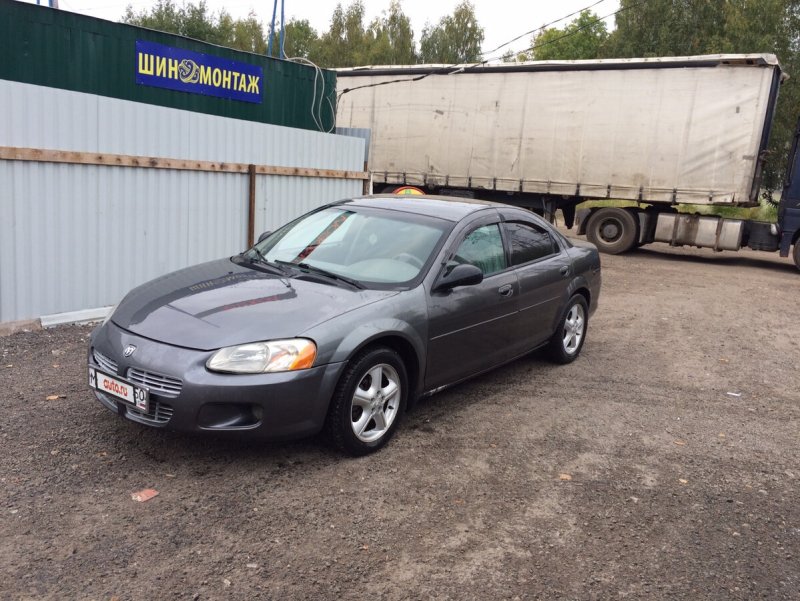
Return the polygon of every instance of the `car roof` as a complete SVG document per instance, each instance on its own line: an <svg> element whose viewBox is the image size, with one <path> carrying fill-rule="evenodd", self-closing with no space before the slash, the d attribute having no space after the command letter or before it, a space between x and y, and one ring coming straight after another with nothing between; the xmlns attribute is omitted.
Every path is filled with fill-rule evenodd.
<svg viewBox="0 0 800 601"><path fill-rule="evenodd" d="M410 213L453 221L458 221L471 214L487 209L508 207L508 205L475 199L429 195L409 195L379 194L345 200L334 204L347 204L355 206L373 207Z"/></svg>

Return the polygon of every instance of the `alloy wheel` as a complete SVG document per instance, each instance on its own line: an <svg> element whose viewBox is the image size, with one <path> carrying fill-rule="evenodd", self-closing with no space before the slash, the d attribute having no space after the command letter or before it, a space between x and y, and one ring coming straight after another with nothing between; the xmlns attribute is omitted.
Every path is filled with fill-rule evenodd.
<svg viewBox="0 0 800 601"><path fill-rule="evenodd" d="M373 367L367 371L357 385L352 399L351 414L351 426L356 437L363 442L372 442L381 438L389 429L397 416L401 398L401 389L400 378L395 368L388 364L382 363Z"/></svg>
<svg viewBox="0 0 800 601"><path fill-rule="evenodd" d="M565 352L570 355L576 353L580 347L585 329L585 313L582 305L576 303L570 309L565 318L563 333L563 347Z"/></svg>

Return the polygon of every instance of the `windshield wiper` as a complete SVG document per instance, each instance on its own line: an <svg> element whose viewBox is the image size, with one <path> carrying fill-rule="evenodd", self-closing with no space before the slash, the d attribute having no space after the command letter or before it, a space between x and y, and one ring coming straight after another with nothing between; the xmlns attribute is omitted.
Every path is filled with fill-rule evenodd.
<svg viewBox="0 0 800 601"><path fill-rule="evenodd" d="M363 289L366 287L356 280L335 273L304 262L298 263L294 263L286 261L277 260L274 262L284 265L292 266L301 270L326 277L346 283L358 289Z"/></svg>
<svg viewBox="0 0 800 601"><path fill-rule="evenodd" d="M272 269L274 273L284 276L288 276L289 275L285 268L275 262L269 261L263 253L256 247L251 248L238 255L251 263L263 265ZM256 256L247 255L251 250Z"/></svg>

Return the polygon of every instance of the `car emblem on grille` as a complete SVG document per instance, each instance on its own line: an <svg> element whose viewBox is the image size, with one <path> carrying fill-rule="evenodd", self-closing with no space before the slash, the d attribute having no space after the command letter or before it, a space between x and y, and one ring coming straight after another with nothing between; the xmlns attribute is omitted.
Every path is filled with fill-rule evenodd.
<svg viewBox="0 0 800 601"><path fill-rule="evenodd" d="M135 352L137 348L136 346L131 344L132 345L129 345L125 348L123 353L124 357L129 357Z"/></svg>

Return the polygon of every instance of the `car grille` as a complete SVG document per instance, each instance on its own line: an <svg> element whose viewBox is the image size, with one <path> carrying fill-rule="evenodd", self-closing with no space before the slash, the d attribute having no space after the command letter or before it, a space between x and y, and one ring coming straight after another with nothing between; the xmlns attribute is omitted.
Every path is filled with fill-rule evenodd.
<svg viewBox="0 0 800 601"><path fill-rule="evenodd" d="M174 398L180 394L182 387L182 382L180 379L136 368L129 368L127 375L128 380L141 385L149 389L151 393L166 397Z"/></svg>
<svg viewBox="0 0 800 601"><path fill-rule="evenodd" d="M169 421L173 414L173 410L172 406L151 399L147 413L141 411L133 407L126 405L126 411L131 418L141 421L156 424L164 424Z"/></svg>
<svg viewBox="0 0 800 601"><path fill-rule="evenodd" d="M121 406L124 410L128 418L135 421L150 425L161 426L167 423L171 418L173 414L173 407L168 404L157 401L151 398L149 404L147 413L114 398L100 391L96 391L97 395L108 408L115 412L119 412Z"/></svg>
<svg viewBox="0 0 800 601"><path fill-rule="evenodd" d="M96 349L92 349L92 353L95 363L102 369L112 374L117 374L118 366L116 362L102 354L98 351Z"/></svg>

